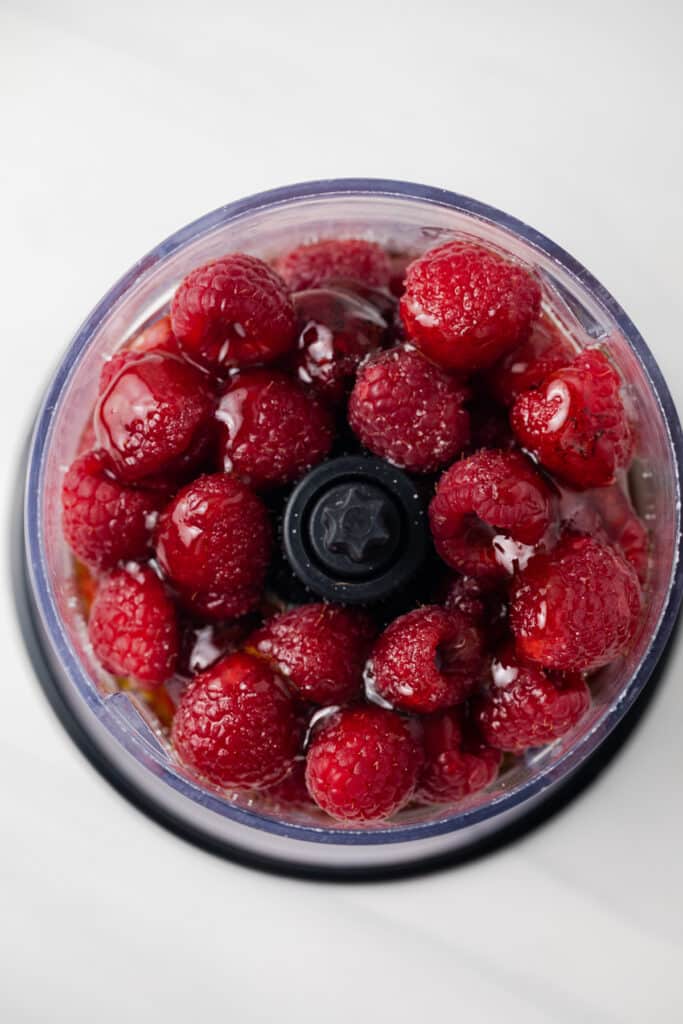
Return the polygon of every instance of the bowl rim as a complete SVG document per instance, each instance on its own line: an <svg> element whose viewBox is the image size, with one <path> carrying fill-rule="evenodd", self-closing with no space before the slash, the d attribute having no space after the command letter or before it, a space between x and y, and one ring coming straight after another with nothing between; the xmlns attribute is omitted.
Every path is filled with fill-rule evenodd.
<svg viewBox="0 0 683 1024"><path fill-rule="evenodd" d="M409 182L370 178L343 178L308 181L261 192L219 207L174 232L134 264L105 294L80 326L62 358L39 408L30 445L24 505L25 551L33 602L42 630L66 678L93 714L105 705L78 658L60 618L46 563L40 514L45 462L51 436L51 428L64 388L99 325L136 282L184 246L243 215L308 199L350 195L414 200L453 209L505 229L549 257L588 291L614 320L639 361L659 406L667 433L675 477L675 550L669 586L657 625L637 668L614 702L588 732L578 739L553 765L541 769L524 784L481 805L425 822L379 826L365 829L315 826L286 822L234 804L166 768L154 774L188 799L240 824L286 838L327 844L356 845L408 842L461 830L514 810L566 780L591 758L628 712L645 687L667 645L683 596L683 566L681 558L681 479L683 475L683 435L674 402L657 362L632 321L610 293L583 265L545 235L516 218L485 203L448 190ZM127 749L125 753L147 772L145 764Z"/></svg>

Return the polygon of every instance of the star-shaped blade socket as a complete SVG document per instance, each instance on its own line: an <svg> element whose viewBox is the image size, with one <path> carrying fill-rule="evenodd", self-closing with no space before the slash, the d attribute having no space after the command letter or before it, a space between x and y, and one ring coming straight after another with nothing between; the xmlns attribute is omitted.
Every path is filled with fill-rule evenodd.
<svg viewBox="0 0 683 1024"><path fill-rule="evenodd" d="M338 482L334 481L324 489L313 505L309 522L309 536L312 549L319 566L337 580L367 578L384 571L392 562L400 543L402 530L400 509L394 496L380 484L370 480L351 479Z"/></svg>
<svg viewBox="0 0 683 1024"><path fill-rule="evenodd" d="M345 555L355 563L363 563L392 543L391 520L395 520L390 507L390 498L379 495L379 489L360 484L352 485L335 499L331 499L322 512L321 521L325 531L323 541L325 547L332 552Z"/></svg>

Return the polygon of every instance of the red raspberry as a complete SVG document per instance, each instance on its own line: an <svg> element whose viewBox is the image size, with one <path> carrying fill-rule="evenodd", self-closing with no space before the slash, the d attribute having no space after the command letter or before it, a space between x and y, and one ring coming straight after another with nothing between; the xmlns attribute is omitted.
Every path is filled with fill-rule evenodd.
<svg viewBox="0 0 683 1024"><path fill-rule="evenodd" d="M485 744L465 725L460 707L427 716L423 721L423 739L425 751L425 764L421 773L416 797L421 801L429 803L452 803L460 801L490 785L497 775L501 760L501 753Z"/></svg>
<svg viewBox="0 0 683 1024"><path fill-rule="evenodd" d="M406 279L406 289L400 303L401 315L409 337L422 351L436 362L452 370L468 372L489 367L500 357L525 340L539 311L541 298L541 289L536 279L527 269L480 245L455 240L429 251L409 266Z"/></svg>
<svg viewBox="0 0 683 1024"><path fill-rule="evenodd" d="M318 287L334 279L348 279L372 286L383 286L388 284L390 276L390 266L388 256L379 244L362 239L325 239L300 246L288 253L277 262L277 269L293 292Z"/></svg>
<svg viewBox="0 0 683 1024"><path fill-rule="evenodd" d="M648 529L636 513L619 483L613 485L584 492L566 491L562 495L561 517L565 531L589 535L602 542L616 546L635 570L642 587L647 582L650 568L650 539Z"/></svg>
<svg viewBox="0 0 683 1024"><path fill-rule="evenodd" d="M295 761L293 768L282 781L262 792L266 810L276 813L287 813L293 811L305 811L313 809L315 806L308 792L305 779L306 762L304 758L300 758Z"/></svg>
<svg viewBox="0 0 683 1024"><path fill-rule="evenodd" d="M192 772L220 787L242 789L262 788L277 783L291 770L300 745L301 737L295 712L295 704L284 683L263 661L243 653L226 656L211 668L197 676L183 694L173 722L172 738L179 759Z"/></svg>
<svg viewBox="0 0 683 1024"><path fill-rule="evenodd" d="M172 301L171 312L172 328L181 348L191 360L210 370L226 373L231 367L241 367L272 361L290 350L295 340L295 313L285 285L277 273L260 259L241 253L234 253L195 269L183 279Z"/></svg>
<svg viewBox="0 0 683 1024"><path fill-rule="evenodd" d="M366 448L396 465L414 472L430 472L451 461L469 441L469 416L464 408L467 392L461 383L422 357L418 352L404 348L397 348L372 356L361 366L349 403L349 423Z"/></svg>
<svg viewBox="0 0 683 1024"><path fill-rule="evenodd" d="M116 570L100 584L91 609L88 630L95 654L106 670L118 676L131 677L149 686L160 686L173 674L177 660L179 647L179 633L174 606L156 574L149 568L130 563L124 569Z"/></svg>
<svg viewBox="0 0 683 1024"><path fill-rule="evenodd" d="M634 514L626 520L620 530L616 531L615 541L626 559L636 572L640 584L643 588L648 580L650 564L650 540L648 531L641 519Z"/></svg>
<svg viewBox="0 0 683 1024"><path fill-rule="evenodd" d="M127 362L101 397L95 412L96 435L101 446L107 451L117 475L125 482L136 482L161 472L177 470L193 460L204 443L214 403L205 386L205 380L197 370L173 356L149 354Z"/></svg>
<svg viewBox="0 0 683 1024"><path fill-rule="evenodd" d="M439 602L448 611L459 611L476 624L482 624L485 618L487 607L487 592L481 581L468 575L454 574L444 584L440 585L438 594Z"/></svg>
<svg viewBox="0 0 683 1024"><path fill-rule="evenodd" d="M387 323L373 305L346 291L329 288L303 291L292 296L298 320L299 332L295 362L296 373L301 382L312 387L321 397L335 405L341 404L350 388L357 368L363 357L381 345L387 330Z"/></svg>
<svg viewBox="0 0 683 1024"><path fill-rule="evenodd" d="M495 585L496 581L475 578L470 576L454 575L441 589L438 602L448 611L458 611L463 614L482 630L486 645L490 649L499 646L505 640L510 639L507 620L507 593Z"/></svg>
<svg viewBox="0 0 683 1024"><path fill-rule="evenodd" d="M492 367L486 376L487 385L495 400L507 407L511 406L523 392L539 388L548 375L572 362L576 354L575 349L557 325L546 313L542 312L532 329L529 337Z"/></svg>
<svg viewBox="0 0 683 1024"><path fill-rule="evenodd" d="M535 453L541 463L561 479L580 489L603 486L613 482L616 470L627 465L632 453L633 438L620 395L621 380L603 353L596 350L589 350L582 353L568 366L548 376L539 390L524 393L516 400L511 413L511 425L521 444Z"/></svg>
<svg viewBox="0 0 683 1024"><path fill-rule="evenodd" d="M180 491L160 519L156 537L156 553L161 566L180 592L187 606L212 618L235 617L245 614L258 604L269 560L272 540L267 511L257 496L235 477L221 473L198 478Z"/></svg>
<svg viewBox="0 0 683 1024"><path fill-rule="evenodd" d="M151 535L158 513L166 500L163 494L142 489L134 489L123 486L108 471L108 459L102 451L89 451L78 457L67 472L63 481L62 498L63 531L68 544L81 561L97 569L111 569L118 561L144 558L150 546Z"/></svg>
<svg viewBox="0 0 683 1024"><path fill-rule="evenodd" d="M538 544L551 522L552 495L548 486L529 460L519 453L483 450L457 462L442 475L429 509L430 524L437 552L448 565L467 575L492 579L503 578L531 553L523 547Z"/></svg>
<svg viewBox="0 0 683 1024"><path fill-rule="evenodd" d="M150 352L161 352L180 355L178 345L172 330L170 315L166 315L140 331L134 336L129 345L129 351L146 354Z"/></svg>
<svg viewBox="0 0 683 1024"><path fill-rule="evenodd" d="M590 694L582 675L575 673L564 675L547 673L538 668L521 665L513 656L505 655L501 662L494 663L494 681L485 695L475 698L473 705L473 716L486 743L495 748L517 754L531 747L542 746L565 735L581 720L590 707Z"/></svg>
<svg viewBox="0 0 683 1024"><path fill-rule="evenodd" d="M317 804L330 815L340 820L359 823L382 821L401 809L412 797L423 760L422 748L412 734L410 725L397 714L379 707L357 707L336 712L322 722L314 734L307 753L306 781L309 792Z"/></svg>
<svg viewBox="0 0 683 1024"><path fill-rule="evenodd" d="M586 536L567 535L550 554L540 554L533 558L519 578L513 594L511 610L511 624L520 657L559 670L593 670L606 665L626 649L637 627L641 604L640 589L635 571L615 549Z"/></svg>
<svg viewBox="0 0 683 1024"><path fill-rule="evenodd" d="M150 353L180 355L176 340L172 333L170 323L170 317L166 316L157 321L137 334L126 348L113 353L103 364L100 376L98 395L102 395L107 389L113 380L124 367L134 362L142 356Z"/></svg>
<svg viewBox="0 0 683 1024"><path fill-rule="evenodd" d="M136 362L142 357L140 353L135 353L127 349L114 352L103 364L100 374L98 389L98 397L101 397L108 389L113 381L124 368Z"/></svg>
<svg viewBox="0 0 683 1024"><path fill-rule="evenodd" d="M650 544L649 534L646 526L633 509L630 502L618 484L611 487L598 489L593 497L611 540L622 552L627 561L632 565L638 576L641 585L645 584L649 574Z"/></svg>
<svg viewBox="0 0 683 1024"><path fill-rule="evenodd" d="M318 704L341 704L360 697L362 692L362 672L376 632L370 620L361 612L319 603L300 606L270 619L246 641L246 646L251 652L267 659L297 690L303 699Z"/></svg>
<svg viewBox="0 0 683 1024"><path fill-rule="evenodd" d="M328 454L333 442L333 422L330 412L295 381L280 372L268 370L256 370L241 374L230 384L220 400L216 416L221 426L220 448L223 467L227 473L233 471L254 487L260 489L295 481Z"/></svg>
<svg viewBox="0 0 683 1024"><path fill-rule="evenodd" d="M484 664L482 636L477 626L461 612L446 610L437 606L426 606L403 615L390 624L374 646L368 668L368 674L378 695L401 710L425 713L436 711L461 702L471 693L477 683Z"/></svg>

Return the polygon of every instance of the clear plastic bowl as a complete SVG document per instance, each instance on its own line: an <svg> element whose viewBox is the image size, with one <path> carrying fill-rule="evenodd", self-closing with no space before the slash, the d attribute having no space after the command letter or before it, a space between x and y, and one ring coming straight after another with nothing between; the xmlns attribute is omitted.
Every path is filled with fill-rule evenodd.
<svg viewBox="0 0 683 1024"><path fill-rule="evenodd" d="M669 392L650 352L621 307L587 271L546 237L503 213L459 195L418 185L391 181L355 179L307 183L264 193L220 208L174 234L136 264L98 304L75 336L53 379L39 412L29 455L25 512L26 576L35 633L48 666L51 692L68 726L91 757L131 799L161 821L211 849L294 871L343 875L394 871L467 851L508 830L563 788L597 753L644 688L666 646L681 601L680 542L680 491L681 429ZM415 251L464 232L510 251L535 267L545 284L546 299L567 326L578 345L604 343L621 370L638 427L639 445L629 482L638 510L652 528L653 568L642 626L628 655L604 669L593 683L594 702L590 713L570 735L517 761L488 792L478 794L452 812L434 808L410 809L388 824L366 829L336 826L299 814L285 820L201 787L182 772L131 694L120 692L93 659L75 591L71 558L62 536L59 499L63 470L72 460L94 399L102 361L135 329L163 310L182 276L197 265L234 249L267 257L314 236L361 235L378 240L395 251Z"/></svg>

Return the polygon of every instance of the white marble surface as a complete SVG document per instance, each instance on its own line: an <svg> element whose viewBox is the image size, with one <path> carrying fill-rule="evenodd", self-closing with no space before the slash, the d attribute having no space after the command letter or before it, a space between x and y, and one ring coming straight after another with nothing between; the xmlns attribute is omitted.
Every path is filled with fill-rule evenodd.
<svg viewBox="0 0 683 1024"><path fill-rule="evenodd" d="M232 198L286 182L327 176L370 175L421 180L477 196L534 224L583 260L621 300L649 342L683 407L681 236L683 225L681 6L669 1L553 4L524 2L314 3L90 3L5 0L0 11L0 287L4 366L0 415L8 452L0 462L2 497L10 495L14 465L34 401L73 328L122 270L175 227ZM683 954L682 820L683 698L680 654L639 730L609 770L561 816L520 843L467 867L403 883L337 887L270 878L214 859L168 835L127 805L89 768L56 723L27 667L6 582L0 596L3 678L0 720L0 1016L3 1022L161 1020L291 1021L468 1020L468 1024L681 1021L683 1012L680 972Z"/></svg>

